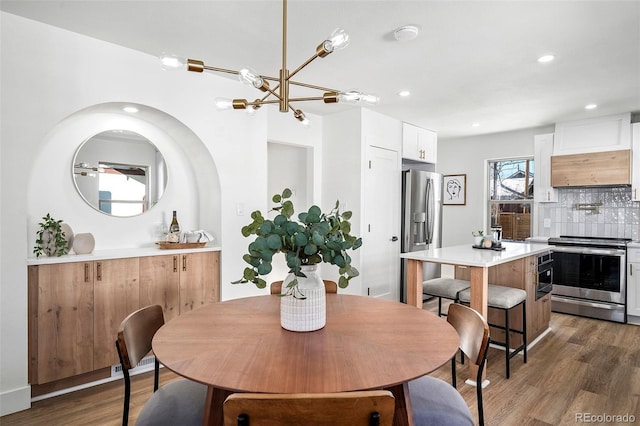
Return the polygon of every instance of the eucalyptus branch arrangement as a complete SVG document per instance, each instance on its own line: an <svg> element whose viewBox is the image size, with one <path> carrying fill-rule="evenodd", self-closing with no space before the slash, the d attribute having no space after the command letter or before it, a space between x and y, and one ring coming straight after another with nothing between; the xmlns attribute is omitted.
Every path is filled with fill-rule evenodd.
<svg viewBox="0 0 640 426"><path fill-rule="evenodd" d="M48 214L42 218L43 221L39 223L40 228L36 234L36 246L34 246L33 252L38 258L42 255L53 256L61 256L68 253L69 250L68 243L61 225L62 220L56 220Z"/></svg>
<svg viewBox="0 0 640 426"><path fill-rule="evenodd" d="M359 275L358 270L351 265L351 258L346 251L358 249L362 244L362 239L351 234L351 225L349 221L352 215L351 211L340 212L338 200L330 213L323 213L318 206L313 205L307 211L298 214L298 221L292 218L294 211L293 203L289 199L293 193L287 187L283 192L272 197L272 201L277 204L270 210L278 213L273 220L266 219L259 210L251 213L252 223L243 227L241 231L244 238L256 234L255 240L248 245L248 253L242 257L250 266L246 267L242 279L233 282L234 284L252 282L259 288L266 288L266 281L259 276L269 274L272 270L272 259L274 254L283 252L290 273L298 277L306 277L301 269L303 265L314 265L323 262L338 266L340 275L338 283L339 288L346 288L351 279ZM297 277L288 284L288 294L294 294L297 283Z"/></svg>

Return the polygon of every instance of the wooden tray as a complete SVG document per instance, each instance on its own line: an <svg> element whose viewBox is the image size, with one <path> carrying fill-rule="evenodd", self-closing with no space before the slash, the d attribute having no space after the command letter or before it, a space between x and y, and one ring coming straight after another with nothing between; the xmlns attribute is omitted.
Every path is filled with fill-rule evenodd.
<svg viewBox="0 0 640 426"><path fill-rule="evenodd" d="M181 249L200 248L204 247L206 244L206 242L183 243L160 242L156 242L157 245L159 245L160 249Z"/></svg>
<svg viewBox="0 0 640 426"><path fill-rule="evenodd" d="M499 251L503 251L507 248L505 247L493 247L487 248L480 246L472 245L472 248L479 249L488 250Z"/></svg>

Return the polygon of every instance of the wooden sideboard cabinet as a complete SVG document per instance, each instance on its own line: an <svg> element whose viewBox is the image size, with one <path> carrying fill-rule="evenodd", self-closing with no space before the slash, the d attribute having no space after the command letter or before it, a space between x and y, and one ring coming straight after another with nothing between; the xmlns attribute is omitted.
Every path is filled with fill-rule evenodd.
<svg viewBox="0 0 640 426"><path fill-rule="evenodd" d="M94 339L93 320L94 313L93 304L94 296L92 263L88 262L76 263L28 266L29 304L29 383L44 383L93 370Z"/></svg>
<svg viewBox="0 0 640 426"><path fill-rule="evenodd" d="M219 252L202 252L185 254L160 256L152 256L140 258L140 305L145 306L157 303L163 307L166 322L180 314L220 299L219 285L209 285L210 277L219 275Z"/></svg>
<svg viewBox="0 0 640 426"><path fill-rule="evenodd" d="M219 300L220 290L219 250L166 255L135 257L78 262L68 262L33 265L28 266L29 318L29 383L42 384L69 378L112 366L119 362L114 343L118 326L127 315L141 307L151 304L160 304L164 309L167 322L181 313Z"/></svg>

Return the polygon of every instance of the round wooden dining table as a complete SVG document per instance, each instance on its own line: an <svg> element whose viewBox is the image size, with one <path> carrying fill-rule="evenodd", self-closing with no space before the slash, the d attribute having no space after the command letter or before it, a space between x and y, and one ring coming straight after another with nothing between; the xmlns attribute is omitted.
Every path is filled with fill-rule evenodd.
<svg viewBox="0 0 640 426"><path fill-rule="evenodd" d="M208 385L207 399L203 425L223 425L222 405L228 395L235 392L290 393L326 393L378 389L389 389L396 398L394 425L413 425L407 382L440 368L455 355L459 344L458 334L448 322L434 314L406 304L364 296L327 294L327 320L324 328L313 332L291 332L280 327L280 297L276 295L249 297L211 304L175 318L159 329L153 340L153 350L157 358L165 367L183 377Z"/></svg>

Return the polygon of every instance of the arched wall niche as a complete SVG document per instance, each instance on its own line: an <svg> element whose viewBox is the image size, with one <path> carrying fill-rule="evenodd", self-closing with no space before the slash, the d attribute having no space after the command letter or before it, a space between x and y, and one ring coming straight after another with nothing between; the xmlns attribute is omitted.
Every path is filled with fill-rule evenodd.
<svg viewBox="0 0 640 426"><path fill-rule="evenodd" d="M216 237L216 245L220 245L221 225L221 190L218 172L212 156L200 138L190 129L174 117L150 106L126 102L111 102L91 106L75 112L56 125L43 140L31 168L28 185L28 201L27 212L30 242L34 242L38 223L46 213L69 224L75 232L92 232L96 241L96 250L154 246L170 222L172 210L177 210L182 229L205 229ZM140 215L131 217L114 217L98 212L87 204L77 192L73 180L73 160L77 150L85 140L99 133L115 129L122 129L140 134L152 142L164 157L167 165L167 186L164 194L158 203L148 211ZM138 111L134 113L125 112L124 107L135 107Z"/></svg>

